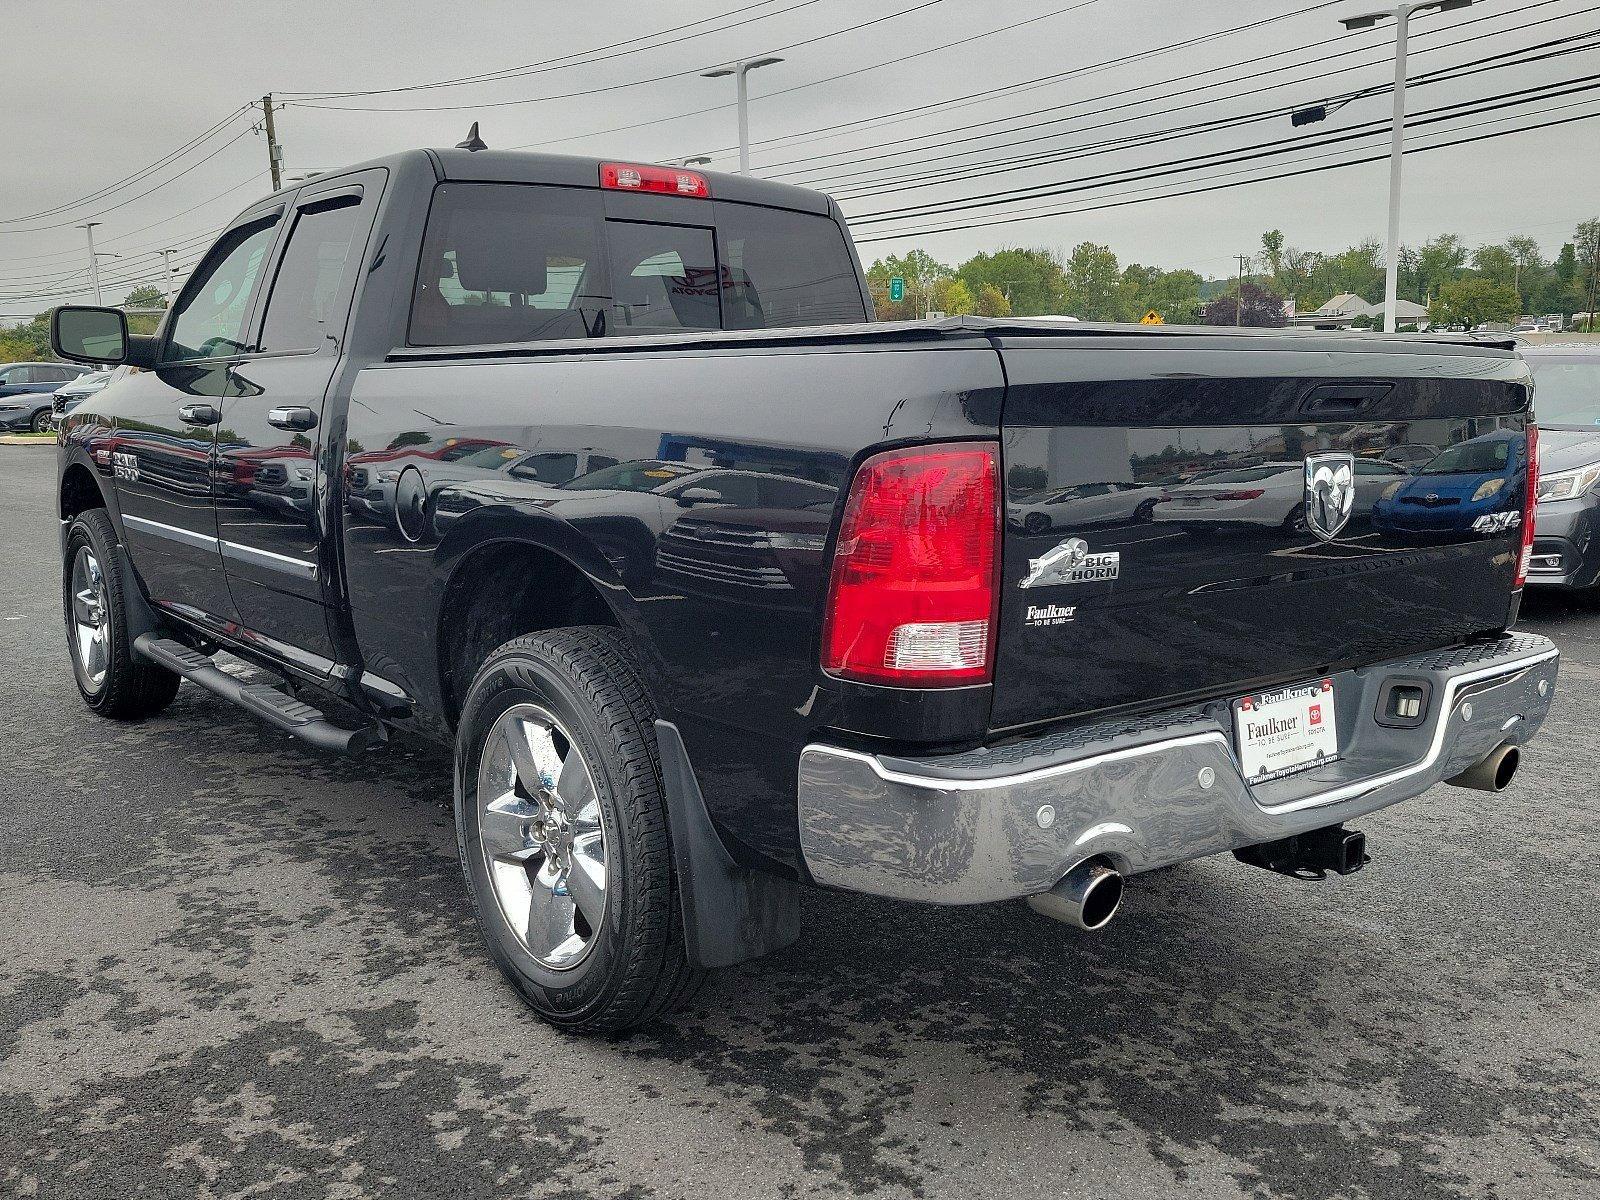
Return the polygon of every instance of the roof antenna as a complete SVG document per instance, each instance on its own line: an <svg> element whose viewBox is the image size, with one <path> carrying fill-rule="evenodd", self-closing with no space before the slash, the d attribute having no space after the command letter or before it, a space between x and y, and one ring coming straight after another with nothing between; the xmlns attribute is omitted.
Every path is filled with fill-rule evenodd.
<svg viewBox="0 0 1600 1200"><path fill-rule="evenodd" d="M481 138L479 132L479 123L474 121L465 140L457 143L457 147L471 152L485 150L489 147Z"/></svg>

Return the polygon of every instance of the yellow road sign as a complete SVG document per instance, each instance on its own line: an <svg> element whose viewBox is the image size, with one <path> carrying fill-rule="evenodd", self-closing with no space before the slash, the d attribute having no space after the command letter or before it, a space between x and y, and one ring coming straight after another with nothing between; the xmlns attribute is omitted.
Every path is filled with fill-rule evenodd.
<svg viewBox="0 0 1600 1200"><path fill-rule="evenodd" d="M1148 325L1160 325L1164 324L1164 320L1160 314L1154 310L1149 310L1141 319L1141 324Z"/></svg>

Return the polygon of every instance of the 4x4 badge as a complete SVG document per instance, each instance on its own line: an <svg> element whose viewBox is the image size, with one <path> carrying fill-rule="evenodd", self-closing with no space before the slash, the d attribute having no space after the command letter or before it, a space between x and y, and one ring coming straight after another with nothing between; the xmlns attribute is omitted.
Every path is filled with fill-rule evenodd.
<svg viewBox="0 0 1600 1200"><path fill-rule="evenodd" d="M1119 576L1120 552L1090 553L1087 543L1081 538L1071 538L1062 542L1039 558L1029 560L1029 573L1019 584L1024 588L1116 580Z"/></svg>

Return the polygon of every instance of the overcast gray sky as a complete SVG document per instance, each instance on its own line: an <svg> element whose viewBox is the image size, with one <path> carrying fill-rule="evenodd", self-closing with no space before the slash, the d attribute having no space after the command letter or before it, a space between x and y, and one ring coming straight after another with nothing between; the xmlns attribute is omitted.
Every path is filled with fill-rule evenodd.
<svg viewBox="0 0 1600 1200"><path fill-rule="evenodd" d="M183 264L203 250L205 236L267 188L265 145L241 117L167 167L99 199L45 214L137 172L269 90L289 104L277 117L290 174L329 169L405 147L454 144L477 118L490 145L655 160L710 152L714 169L736 169L733 82L699 78L698 71L732 57L781 52L785 62L750 73L755 172L836 190L881 191L843 199L858 239L1060 208L1106 208L862 245L864 260L919 244L946 262L1007 245L1109 244L1122 259L1222 275L1273 226L1294 246L1332 250L1385 233L1386 162L1135 204L1131 199L1386 151L1387 94L1356 99L1324 123L1295 130L1283 114L1161 142L1107 147L1099 143L1323 99L1391 81L1392 25L1344 37L1336 17L1365 10L1372 1L1258 0L776 0L739 6L728 0L453 0L389 4L300 0L9 3L7 61L0 95L0 318L88 296L82 221L98 220L109 301L160 272L155 250L174 245ZM1600 214L1600 119L1413 155L1406 160L1404 242L1456 231L1474 245L1526 232L1553 254L1578 221ZM1414 19L1411 75L1600 29L1595 0L1480 0L1466 11ZM1557 83L1579 89L1600 73L1600 48L1411 89L1413 112ZM1600 112L1600 91L1577 90L1494 111L1459 113L1414 134L1419 145ZM1172 175L1105 183L1103 176L1286 138L1308 140L1283 157L1194 166ZM292 94L394 88L563 59L572 65L470 86L298 103ZM1099 188L941 215L994 191L1092 182ZM1150 55L1161 47L1311 7L1253 29ZM1053 162L983 166L990 161L1078 149L1095 153ZM1373 135L1332 146L1317 142L1372 122ZM872 214L916 204L925 213L867 225ZM908 188L943 167L964 169L930 187ZM417 105L462 106L449 111L359 111Z"/></svg>

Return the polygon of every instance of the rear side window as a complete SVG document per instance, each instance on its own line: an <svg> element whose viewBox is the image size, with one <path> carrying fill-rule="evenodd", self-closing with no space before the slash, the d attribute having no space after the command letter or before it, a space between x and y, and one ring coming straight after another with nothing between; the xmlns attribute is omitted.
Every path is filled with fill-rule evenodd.
<svg viewBox="0 0 1600 1200"><path fill-rule="evenodd" d="M827 217L733 204L706 205L707 227L605 218L603 197L597 190L494 183L449 183L437 187L427 225L408 336L412 345L435 346L670 333L682 330L745 329L865 320L865 311L844 233Z"/></svg>
<svg viewBox="0 0 1600 1200"><path fill-rule="evenodd" d="M360 196L349 195L302 209L290 233L267 304L259 348L264 351L310 350L318 348L327 334L337 335L342 328L345 314L341 299L346 268L360 218Z"/></svg>
<svg viewBox="0 0 1600 1200"><path fill-rule="evenodd" d="M603 219L592 197L579 190L514 185L461 183L441 185L436 189L425 235L410 327L412 345L464 345L601 335L609 302L600 255Z"/></svg>

